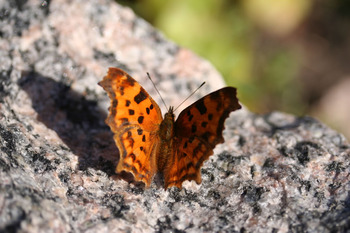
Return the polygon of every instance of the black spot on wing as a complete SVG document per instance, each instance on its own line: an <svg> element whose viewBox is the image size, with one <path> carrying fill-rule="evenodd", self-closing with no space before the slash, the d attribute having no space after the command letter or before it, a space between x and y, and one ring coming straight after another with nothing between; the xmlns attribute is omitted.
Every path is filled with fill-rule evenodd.
<svg viewBox="0 0 350 233"><path fill-rule="evenodd" d="M188 145L187 144L187 140L184 144L183 149L186 149Z"/></svg>
<svg viewBox="0 0 350 233"><path fill-rule="evenodd" d="M144 143L146 141L146 137L147 136L143 135L142 140Z"/></svg>
<svg viewBox="0 0 350 233"><path fill-rule="evenodd" d="M130 106L131 102L128 100L126 100L126 104L125 105L126 107Z"/></svg>
<svg viewBox="0 0 350 233"><path fill-rule="evenodd" d="M129 109L129 115L134 115L135 113L135 111L131 109Z"/></svg>
<svg viewBox="0 0 350 233"><path fill-rule="evenodd" d="M197 128L195 124L193 124L191 128L191 132L194 133L197 131Z"/></svg>
<svg viewBox="0 0 350 233"><path fill-rule="evenodd" d="M134 97L134 101L138 104L140 103L147 98L147 93L141 88L139 93Z"/></svg>
<svg viewBox="0 0 350 233"><path fill-rule="evenodd" d="M126 81L124 82L127 82L130 86L134 86L136 81L130 76L131 75L126 74Z"/></svg>
<svg viewBox="0 0 350 233"><path fill-rule="evenodd" d="M143 130L141 129L137 129L137 131L138 135L142 135L143 134Z"/></svg>
<svg viewBox="0 0 350 233"><path fill-rule="evenodd" d="M208 119L210 122L213 118L213 114L208 114Z"/></svg>
<svg viewBox="0 0 350 233"><path fill-rule="evenodd" d="M146 108L146 112L149 116L150 112L150 109L148 108Z"/></svg>
<svg viewBox="0 0 350 233"><path fill-rule="evenodd" d="M142 124L144 119L144 116L139 116L138 119L139 124Z"/></svg>
<svg viewBox="0 0 350 233"><path fill-rule="evenodd" d="M205 100L202 99L198 100L195 104L195 106L200 113L202 115L206 113L207 111L207 109L204 103L204 101Z"/></svg>
<svg viewBox="0 0 350 233"><path fill-rule="evenodd" d="M204 128L207 126L208 122L205 121L201 123L201 126Z"/></svg>

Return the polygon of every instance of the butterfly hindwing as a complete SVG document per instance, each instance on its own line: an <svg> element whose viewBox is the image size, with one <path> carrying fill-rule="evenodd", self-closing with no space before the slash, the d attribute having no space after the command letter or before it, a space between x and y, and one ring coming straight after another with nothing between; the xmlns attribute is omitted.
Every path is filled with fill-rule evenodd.
<svg viewBox="0 0 350 233"><path fill-rule="evenodd" d="M157 144L159 140L156 135L146 131L143 131L141 134L142 129L138 127L124 127L122 130L115 133L114 138L115 141L120 153L120 158L115 172L120 173L123 171L133 173L135 181L142 181L148 186L151 184L152 178L156 170L156 160L155 162Z"/></svg>
<svg viewBox="0 0 350 233"><path fill-rule="evenodd" d="M183 181L188 180L195 180L198 185L201 181L200 168L207 155L207 158L212 152L212 148L207 146L205 143L198 138L192 137L191 139L187 138L179 138L176 140L174 152L171 158L171 165L168 169L164 171L165 188L169 187L174 186L181 188Z"/></svg>
<svg viewBox="0 0 350 233"><path fill-rule="evenodd" d="M232 87L227 87L211 93L197 101L182 111L176 121L174 126L175 134L174 152L170 162L172 165L168 170L164 172L165 182L165 187L172 186L181 187L182 182L186 180L194 180L198 183L201 183L200 168L203 163L209 156L213 154L213 150L216 145L224 141L222 134L224 127L224 122L231 112L240 108L241 107L236 96L236 89Z"/></svg>
<svg viewBox="0 0 350 233"><path fill-rule="evenodd" d="M161 112L158 106L145 90L141 87L139 83L123 71L117 68L110 68L107 75L99 84L106 90L111 100L111 104L106 122L110 127L114 135L114 139L119 150L120 154L120 159L117 166L116 172L126 171L132 173L136 181L142 181L149 187L153 174L156 170L155 165L155 160L156 146L159 140L157 133L159 130L159 126L162 120Z"/></svg>

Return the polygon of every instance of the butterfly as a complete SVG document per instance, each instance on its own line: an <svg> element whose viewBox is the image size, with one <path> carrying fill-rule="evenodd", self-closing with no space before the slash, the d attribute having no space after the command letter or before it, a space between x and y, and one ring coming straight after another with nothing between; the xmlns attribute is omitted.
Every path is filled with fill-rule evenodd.
<svg viewBox="0 0 350 233"><path fill-rule="evenodd" d="M116 68L109 68L107 75L98 84L104 88L110 99L109 113L105 122L114 134L114 139L120 154L120 158L116 168L116 173L126 172L132 174L135 181L144 183L146 187L150 187L154 174L159 173L164 177L164 189L173 186L180 188L185 180L194 180L197 184L201 183L200 169L204 161L208 159L216 145L225 141L222 135L224 123L230 112L241 108L236 95L236 87L227 87L220 89L205 96L183 110L175 121L174 108L170 107L164 118L158 105L139 83L123 70Z"/></svg>

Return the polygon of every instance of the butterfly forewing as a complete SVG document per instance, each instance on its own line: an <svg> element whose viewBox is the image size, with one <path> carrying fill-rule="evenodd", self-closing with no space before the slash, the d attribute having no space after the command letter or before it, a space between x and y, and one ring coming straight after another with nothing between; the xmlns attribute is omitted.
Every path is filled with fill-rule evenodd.
<svg viewBox="0 0 350 233"><path fill-rule="evenodd" d="M106 90L111 100L110 110L106 122L110 127L114 135L114 139L119 150L120 154L120 159L116 171L118 172L125 171L133 173L136 181L142 181L149 187L153 174L155 171L155 156L151 153L156 153L156 146L159 140L158 136L159 126L162 120L161 112L158 106L145 90L135 80L122 70L115 68L110 68L107 75L99 84Z"/></svg>
<svg viewBox="0 0 350 233"><path fill-rule="evenodd" d="M186 180L194 180L198 183L201 183L200 168L203 163L213 152L214 147L219 143L224 141L222 134L224 127L224 122L231 112L240 108L241 107L236 96L236 89L232 87L226 87L210 94L197 101L181 112L175 123L174 153L171 159L171 163L174 164L169 170L164 172L165 182L165 187L172 186L181 187L182 182Z"/></svg>
<svg viewBox="0 0 350 233"><path fill-rule="evenodd" d="M116 68L110 68L107 75L99 84L106 90L111 100L110 113L107 119L107 124L116 128L125 125L131 124L140 125L144 130L151 131L157 130L162 119L161 111L156 103L144 89L140 85L140 84L125 72Z"/></svg>

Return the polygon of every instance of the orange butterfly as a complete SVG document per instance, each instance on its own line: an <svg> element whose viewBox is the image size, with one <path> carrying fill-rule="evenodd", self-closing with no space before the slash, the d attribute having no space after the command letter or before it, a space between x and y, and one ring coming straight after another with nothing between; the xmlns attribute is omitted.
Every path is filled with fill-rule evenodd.
<svg viewBox="0 0 350 233"><path fill-rule="evenodd" d="M200 169L203 163L213 152L214 147L219 143L225 142L222 135L224 127L224 122L231 112L241 108L236 95L236 88L226 87L211 93L197 101L183 110L175 122L174 109L170 107L163 120L160 108L147 92L130 75L118 68L109 68L108 74L99 83L109 95L111 103L106 121L114 134L115 141L120 153L120 159L116 168L116 173L128 172L133 174L135 181L142 181L148 188L155 173L161 173L164 178L164 188L175 186L180 188L185 180L195 180L197 184L201 183Z"/></svg>

